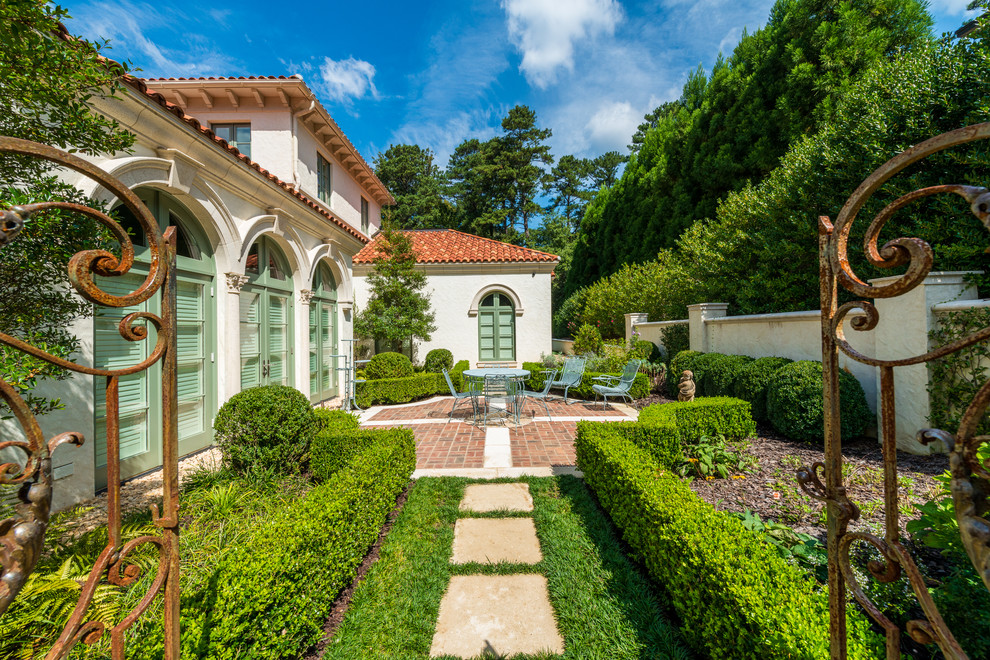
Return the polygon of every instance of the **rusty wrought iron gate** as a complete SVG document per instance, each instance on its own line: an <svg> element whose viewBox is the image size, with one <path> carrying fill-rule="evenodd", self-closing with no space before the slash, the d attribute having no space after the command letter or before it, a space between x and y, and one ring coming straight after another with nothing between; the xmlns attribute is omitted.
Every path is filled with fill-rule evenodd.
<svg viewBox="0 0 990 660"><path fill-rule="evenodd" d="M885 632L887 660L900 659L900 629L867 597L852 570L849 549L857 541L874 546L883 559L868 565L871 578L888 583L906 576L926 618L907 622L906 631L917 643L936 644L950 660L967 657L942 619L914 561L900 540L897 478L894 373L896 367L923 364L990 338L990 326L968 337L919 355L897 360L880 360L857 352L844 337L843 320L852 313L851 324L855 331L874 330L881 318L869 299L897 297L920 285L933 266L931 246L917 238L897 238L877 247L880 232L897 211L924 197L951 192L966 199L977 218L990 230L990 192L985 188L957 185L932 186L904 195L884 208L872 221L866 232L865 256L872 265L883 268L907 267L903 275L875 286L858 277L850 265L848 247L852 223L865 203L885 182L909 165L947 148L990 137L990 122L946 133L916 145L882 165L855 190L842 209L833 226L828 217L820 217L820 267L825 417L825 461L799 470L798 481L808 494L827 503L828 525L828 567L832 659L846 659L846 588ZM839 412L838 358L840 350L852 359L879 368L881 399L881 434L885 483L885 531L882 538L870 533L848 531L848 524L860 516L856 505L847 497L843 483ZM940 440L950 451L951 489L962 540L969 557L985 584L990 588L990 524L987 520L990 466L979 462L976 449L990 437L976 435L977 426L990 404L990 381L986 382L969 405L955 434L939 429L917 429L918 440L926 444ZM839 285L863 300L838 305Z"/></svg>
<svg viewBox="0 0 990 660"><path fill-rule="evenodd" d="M161 313L137 312L124 315L118 326L121 337L129 341L148 341L148 323L156 329L156 345L145 360L123 369L100 369L75 364L0 332L1 343L74 372L105 379L108 498L108 543L98 558L82 588L78 603L47 659L65 658L76 643L93 644L108 634L114 660L125 658L124 632L142 615L160 592L164 594L165 660L179 660L178 460L176 390L176 240L174 227L163 232L141 200L118 180L86 161L54 148L19 139L0 137L0 152L38 157L89 176L124 204L141 223L152 256L147 276L135 291L118 297L101 290L94 276L112 277L127 274L134 262L134 247L126 231L103 212L75 203L51 202L13 207L0 212L0 248L15 239L27 219L34 214L57 208L93 217L108 228L120 245L120 256L104 250L87 250L75 254L67 266L72 287L84 298L101 306L121 308L145 302L161 289ZM0 395L11 408L27 439L0 441L0 449L14 448L24 453L24 465L14 462L0 465L0 483L20 485L16 516L0 521L0 615L4 612L27 581L42 551L52 498L52 451L62 443L83 444L82 432L63 433L46 441L38 423L14 387L0 379ZM121 377L143 371L162 360L163 512L152 506L153 522L162 532L123 543L121 533L119 414L118 386ZM119 586L131 585L141 577L139 568L127 559L139 546L156 547L159 561L151 584L139 603L113 627L85 617L97 587L105 580Z"/></svg>

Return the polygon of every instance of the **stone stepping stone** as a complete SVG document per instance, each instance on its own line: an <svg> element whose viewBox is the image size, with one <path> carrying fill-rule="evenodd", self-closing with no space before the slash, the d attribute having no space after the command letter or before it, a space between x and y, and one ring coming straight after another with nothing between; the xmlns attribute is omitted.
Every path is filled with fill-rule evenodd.
<svg viewBox="0 0 990 660"><path fill-rule="evenodd" d="M553 609L549 601L546 577L534 573L503 576L453 576L440 605L438 620L430 651L430 657L449 655L465 658L471 658L487 653L502 657L521 653L534 654L547 651L561 655L564 650L563 640L556 626Z"/></svg>
<svg viewBox="0 0 990 660"><path fill-rule="evenodd" d="M506 483L502 484L476 484L467 486L462 500L459 507L460 511L489 512L502 510L528 512L534 510L533 500L529 491L528 484L522 483Z"/></svg>
<svg viewBox="0 0 990 660"><path fill-rule="evenodd" d="M465 518L456 520L451 563L458 564L474 562L483 563L509 562L516 563L535 564L543 559L533 520L529 518Z"/></svg>

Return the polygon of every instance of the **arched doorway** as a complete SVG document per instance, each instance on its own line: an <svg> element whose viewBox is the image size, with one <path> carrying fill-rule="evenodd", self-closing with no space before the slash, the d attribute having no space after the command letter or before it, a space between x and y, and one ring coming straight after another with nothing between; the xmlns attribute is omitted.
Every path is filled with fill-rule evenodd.
<svg viewBox="0 0 990 660"><path fill-rule="evenodd" d="M309 334L310 398L315 403L337 396L337 358L330 357L337 353L337 284L328 265L322 260L317 267L312 286L312 296L309 309Z"/></svg>
<svg viewBox="0 0 990 660"><path fill-rule="evenodd" d="M173 197L162 191L146 188L134 190L157 220L161 230L174 225L177 235L177 335L178 435L180 456L210 446L213 440L212 419L217 409L215 354L214 256L209 241L192 214ZM121 477L127 478L162 465L161 363L157 362L147 371L119 378ZM160 314L161 291L147 301L128 308L97 308L94 320L94 365L101 368L119 368L139 363L155 346L156 334L151 327L148 340L130 343L121 337L117 326L120 319L131 312L144 311ZM118 295L134 291L144 279L150 258L147 240L138 221L125 206L115 209L120 223L131 234L135 249L135 265L125 277L97 278L102 289ZM96 378L95 396L97 488L106 486L106 404L105 380Z"/></svg>
<svg viewBox="0 0 990 660"><path fill-rule="evenodd" d="M486 296L478 306L479 330L479 359L484 362L493 361L515 361L515 310L511 297L505 293L495 292Z"/></svg>
<svg viewBox="0 0 990 660"><path fill-rule="evenodd" d="M293 385L292 346L292 281L287 260L275 241L263 235L251 246L244 271L249 280L240 293L240 335L241 389L270 384Z"/></svg>

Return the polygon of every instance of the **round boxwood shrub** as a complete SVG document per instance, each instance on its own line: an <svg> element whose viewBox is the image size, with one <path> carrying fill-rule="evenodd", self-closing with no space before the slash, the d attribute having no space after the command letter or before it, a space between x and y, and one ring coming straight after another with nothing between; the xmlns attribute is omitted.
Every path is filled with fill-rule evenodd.
<svg viewBox="0 0 990 660"><path fill-rule="evenodd" d="M732 396L734 382L743 368L754 360L750 357L741 355L727 355L711 354L717 357L709 358L705 364L703 390L706 396Z"/></svg>
<svg viewBox="0 0 990 660"><path fill-rule="evenodd" d="M728 356L720 353L711 352L698 355L693 361L693 368L694 378L696 385L696 396L717 396L717 393L709 392L706 388L705 375L711 367L723 358Z"/></svg>
<svg viewBox="0 0 990 660"><path fill-rule="evenodd" d="M678 383L682 373L686 370L694 372L694 368L696 359L704 355L701 351L685 350L677 353L671 361L668 379L668 388L670 396L676 398L678 391ZM695 374L696 378L697 385L697 374Z"/></svg>
<svg viewBox="0 0 990 660"><path fill-rule="evenodd" d="M812 441L824 441L824 412L822 363L815 361L798 361L786 365L775 371L768 386L767 409L769 420L777 430L793 439ZM845 440L860 435L872 418L863 390L857 379L848 372L839 370L841 435Z"/></svg>
<svg viewBox="0 0 990 660"><path fill-rule="evenodd" d="M214 422L215 437L225 464L240 474L268 472L297 473L308 452L311 440L318 427L317 418L306 396L294 388L281 385L269 385L247 389L235 395L220 408Z"/></svg>
<svg viewBox="0 0 990 660"><path fill-rule="evenodd" d="M402 354L394 352L385 352L374 355L364 369L365 377L369 380L399 378L411 376L415 373L410 358Z"/></svg>
<svg viewBox="0 0 990 660"><path fill-rule="evenodd" d="M444 349L433 349L427 353L424 363L424 368L426 372L435 373L441 373L445 368L449 372L453 365L453 356L450 350Z"/></svg>
<svg viewBox="0 0 990 660"><path fill-rule="evenodd" d="M741 368L733 384L733 396L750 402L754 419L763 422L767 422L767 391L768 385L774 373L783 366L792 362L790 358L778 357L763 357L748 363Z"/></svg>
<svg viewBox="0 0 990 660"><path fill-rule="evenodd" d="M651 342L646 340L636 340L633 344L633 346L628 355L628 359L635 359L644 360L651 363L663 362L663 356L659 347Z"/></svg>

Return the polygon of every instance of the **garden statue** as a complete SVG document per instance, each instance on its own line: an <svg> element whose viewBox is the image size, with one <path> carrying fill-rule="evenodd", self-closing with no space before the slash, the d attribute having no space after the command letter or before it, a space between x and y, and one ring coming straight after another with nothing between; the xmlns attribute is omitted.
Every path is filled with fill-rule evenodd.
<svg viewBox="0 0 990 660"><path fill-rule="evenodd" d="M696 385L695 384L693 374L689 369L682 372L679 380L678 389L678 401L683 402L693 401L695 394Z"/></svg>

